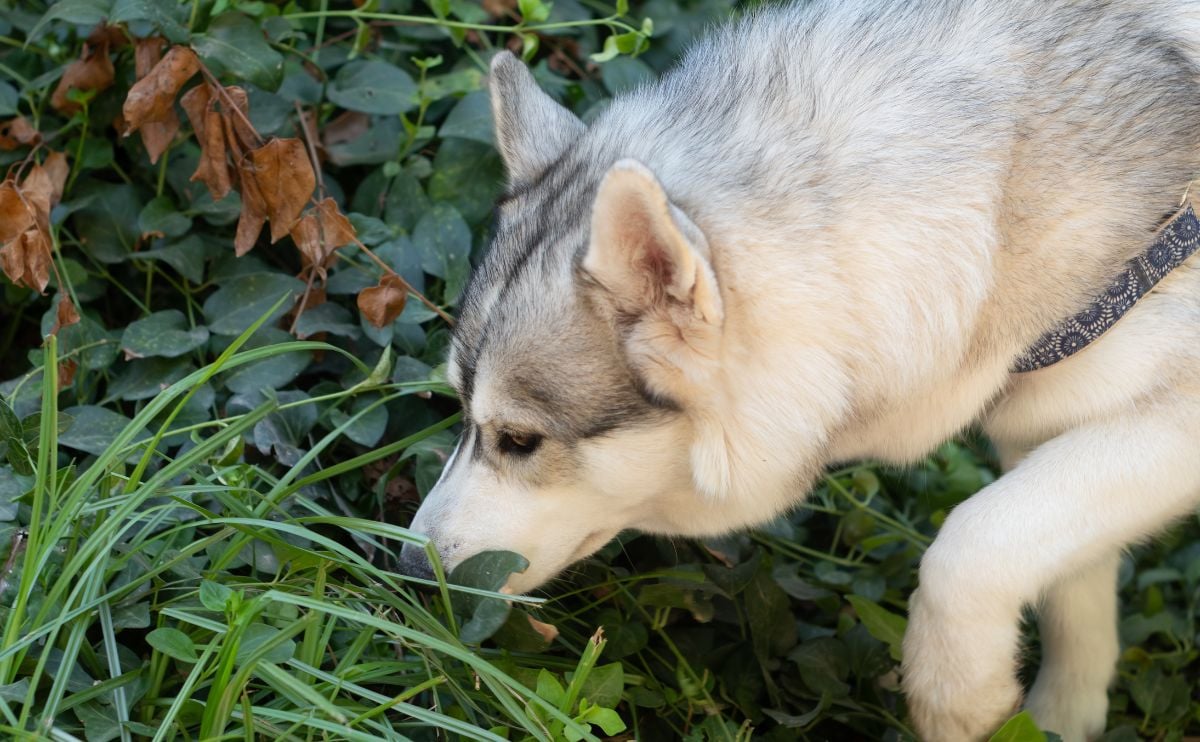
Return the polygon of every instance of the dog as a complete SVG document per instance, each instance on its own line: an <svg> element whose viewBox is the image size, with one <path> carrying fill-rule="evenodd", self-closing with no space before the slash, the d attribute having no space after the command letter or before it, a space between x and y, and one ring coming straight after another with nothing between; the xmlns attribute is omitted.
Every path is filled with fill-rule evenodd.
<svg viewBox="0 0 1200 742"><path fill-rule="evenodd" d="M1200 168L1200 2L1185 0L816 0L750 11L699 42L661 79L616 97L588 126L540 90L525 67L508 52L494 56L489 79L496 141L510 176L490 248L465 289L446 369L465 411L461 440L413 521L449 567L482 550L516 550L530 561L506 586L518 594L535 588L625 530L704 537L752 527L794 507L827 465L859 458L912 463L971 424L981 424L1000 451L1005 474L952 511L921 562L903 649L902 683L917 732L930 742L983 739L1024 703L1041 726L1075 742L1101 733L1118 650L1115 584L1120 551L1195 510L1200 489L1200 274L1185 260L1086 348L1035 370L1014 370L1041 340L1090 307L1161 232ZM1025 699L1016 676L1021 611L1030 604L1039 611L1044 660ZM411 574L429 573L422 549L406 545L400 561Z"/></svg>

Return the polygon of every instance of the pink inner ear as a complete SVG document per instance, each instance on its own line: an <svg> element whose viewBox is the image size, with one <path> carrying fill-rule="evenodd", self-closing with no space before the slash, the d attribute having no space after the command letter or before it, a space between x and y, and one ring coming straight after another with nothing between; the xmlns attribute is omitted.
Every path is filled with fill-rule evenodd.
<svg viewBox="0 0 1200 742"><path fill-rule="evenodd" d="M669 256L654 239L648 236L638 250L639 256L636 265L638 272L646 276L649 280L653 289L657 293L669 286L673 280L674 266Z"/></svg>

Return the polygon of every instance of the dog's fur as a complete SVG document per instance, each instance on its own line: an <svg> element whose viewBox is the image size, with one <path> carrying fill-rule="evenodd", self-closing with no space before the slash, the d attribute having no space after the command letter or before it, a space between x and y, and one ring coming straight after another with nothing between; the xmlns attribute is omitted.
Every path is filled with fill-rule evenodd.
<svg viewBox="0 0 1200 742"><path fill-rule="evenodd" d="M903 681L913 719L925 740L982 739L1020 705L1021 691L1014 673L1021 606L1039 605L1045 661L1025 703L1042 725L1075 742L1101 731L1117 652L1115 578L1119 551L1195 508L1200 485L1200 274L1183 265L1092 346L1053 367L1019 376L1009 372L1015 358L1047 330L1088 304L1127 260L1142 250L1200 168L1200 3L1190 0L815 0L792 7L756 11L711 35L660 81L619 97L588 127L540 91L523 65L506 53L494 58L491 82L498 145L511 174L511 191L499 206L496 237L466 292L447 368L467 413L461 445L414 521L450 565L484 549L514 549L531 563L508 587L529 591L626 528L678 535L718 534L759 524L796 504L826 464L862 457L911 462L973 422L981 422L1003 452L1007 474L954 510L922 562L904 649ZM404 557L417 570L419 550Z"/></svg>

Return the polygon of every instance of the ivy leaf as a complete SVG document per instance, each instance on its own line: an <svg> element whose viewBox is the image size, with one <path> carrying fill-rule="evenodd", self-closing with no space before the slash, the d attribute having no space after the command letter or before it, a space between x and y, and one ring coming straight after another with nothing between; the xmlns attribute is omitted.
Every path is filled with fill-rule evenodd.
<svg viewBox="0 0 1200 742"><path fill-rule="evenodd" d="M464 96L447 115L439 131L439 137L454 137L474 140L491 146L495 143L491 110L487 92L475 91Z"/></svg>
<svg viewBox="0 0 1200 742"><path fill-rule="evenodd" d="M269 45L258 23L246 15L235 12L227 12L217 16L209 26L205 34L195 36L192 41L192 47L202 58L211 71L217 75L228 73L240 79L246 80L261 88L272 91L279 87L283 74L283 57Z"/></svg>
<svg viewBox="0 0 1200 742"><path fill-rule="evenodd" d="M328 100L343 108L368 114L395 115L415 109L417 86L407 72L391 64L378 60L351 62L341 68L327 92Z"/></svg>
<svg viewBox="0 0 1200 742"><path fill-rule="evenodd" d="M112 0L60 0L51 5L30 31L28 36L30 40L36 39L48 24L54 21L61 21L78 25L85 25L89 26L97 24L109 16L113 4Z"/></svg>
<svg viewBox="0 0 1200 742"><path fill-rule="evenodd" d="M150 632L145 637L146 641L155 649L165 655L184 662L193 663L199 659L194 642L185 634L177 629L164 627Z"/></svg>
<svg viewBox="0 0 1200 742"><path fill-rule="evenodd" d="M192 223L190 218L179 212L169 198L165 196L159 196L147 203L138 215L138 226L143 237L180 237L188 232Z"/></svg>
<svg viewBox="0 0 1200 742"><path fill-rule="evenodd" d="M471 233L465 221L454 207L445 203L435 203L432 208L421 217L413 231L412 240L421 258L421 266L424 271L447 281L445 294L448 301L453 301L465 283L470 271Z"/></svg>
<svg viewBox="0 0 1200 742"><path fill-rule="evenodd" d="M897 661L901 661L902 641L908 621L902 616L891 613L874 602L863 597L855 595L848 595L847 599L851 604L862 622L871 635L888 645L891 656Z"/></svg>
<svg viewBox="0 0 1200 742"><path fill-rule="evenodd" d="M202 307L210 332L221 335L237 335L249 327L276 304L283 295L290 294L294 299L304 291L304 283L290 276L278 273L254 273L225 279L221 288L207 298ZM268 323L282 316L288 309L289 303L285 301L280 307L276 308Z"/></svg>
<svg viewBox="0 0 1200 742"><path fill-rule="evenodd" d="M1040 730L1028 711L1022 711L1011 718L998 730L990 737L989 742L1046 742L1047 738L1044 732Z"/></svg>
<svg viewBox="0 0 1200 742"><path fill-rule="evenodd" d="M181 356L203 346L209 338L209 331L204 326L189 328L187 319L181 311L172 309L156 312L142 319L132 322L125 330L122 336L121 347L128 357L152 357L156 356L171 358Z"/></svg>
<svg viewBox="0 0 1200 742"><path fill-rule="evenodd" d="M89 405L72 407L62 411L73 419L72 425L58 437L61 445L96 455L102 454L113 440L131 423L130 419L116 412L102 407Z"/></svg>

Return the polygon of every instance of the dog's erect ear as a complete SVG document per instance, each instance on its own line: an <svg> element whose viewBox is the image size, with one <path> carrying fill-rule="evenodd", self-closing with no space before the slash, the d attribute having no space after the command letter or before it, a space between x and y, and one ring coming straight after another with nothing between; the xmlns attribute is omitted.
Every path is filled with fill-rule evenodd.
<svg viewBox="0 0 1200 742"><path fill-rule="evenodd" d="M627 159L618 162L607 172L599 188L593 208L590 242L582 263L583 269L608 291L622 311L638 314L675 302L690 309L692 317L711 325L719 325L724 317L715 276L708 260L708 245L701 231L671 202L654 174L638 161Z"/></svg>
<svg viewBox="0 0 1200 742"><path fill-rule="evenodd" d="M494 57L491 64L489 88L497 147L507 167L512 185L534 179L561 155L564 150L584 132L585 126L579 119L540 89L526 66L511 53L504 51Z"/></svg>

